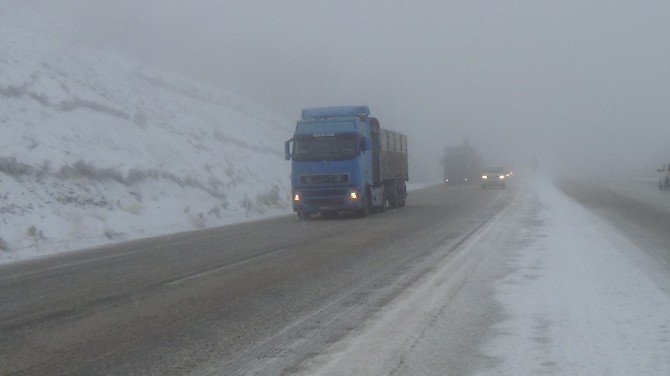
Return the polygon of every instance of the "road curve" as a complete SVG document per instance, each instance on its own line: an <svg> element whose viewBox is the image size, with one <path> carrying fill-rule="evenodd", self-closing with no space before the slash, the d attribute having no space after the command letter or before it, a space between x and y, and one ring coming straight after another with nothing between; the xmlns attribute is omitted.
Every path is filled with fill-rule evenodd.
<svg viewBox="0 0 670 376"><path fill-rule="evenodd" d="M341 336L420 277L440 255L434 249L457 245L512 200L515 190L482 190L475 186L449 187L435 186L410 193L407 206L362 219L315 220L303 223L291 216L130 242L0 267L0 374L142 374L243 374L261 364L274 364L265 371L280 374L313 351Z"/></svg>

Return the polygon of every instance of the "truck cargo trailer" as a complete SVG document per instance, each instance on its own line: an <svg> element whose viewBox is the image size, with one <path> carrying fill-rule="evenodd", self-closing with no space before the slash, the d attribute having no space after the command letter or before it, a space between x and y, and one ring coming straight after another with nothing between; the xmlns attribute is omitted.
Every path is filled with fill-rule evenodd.
<svg viewBox="0 0 670 376"><path fill-rule="evenodd" d="M443 168L443 176L445 184L467 184L478 181L479 174L482 167L481 158L466 139L461 145L446 147L444 151L444 155L441 161Z"/></svg>

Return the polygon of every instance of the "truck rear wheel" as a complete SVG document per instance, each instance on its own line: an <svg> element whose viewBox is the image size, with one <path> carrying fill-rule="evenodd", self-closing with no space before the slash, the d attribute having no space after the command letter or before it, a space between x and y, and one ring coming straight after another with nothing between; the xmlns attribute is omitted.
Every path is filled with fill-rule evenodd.
<svg viewBox="0 0 670 376"><path fill-rule="evenodd" d="M380 213L384 213L386 209L387 205L387 199L386 194L384 191L382 194L382 201L381 206L378 207L377 210Z"/></svg>
<svg viewBox="0 0 670 376"><path fill-rule="evenodd" d="M394 208L399 207L401 203L400 200L399 185L395 182L391 182L388 186L388 194L387 196L389 207Z"/></svg>
<svg viewBox="0 0 670 376"><path fill-rule="evenodd" d="M399 206L397 193L394 191L389 197L388 199L389 207L394 208Z"/></svg>

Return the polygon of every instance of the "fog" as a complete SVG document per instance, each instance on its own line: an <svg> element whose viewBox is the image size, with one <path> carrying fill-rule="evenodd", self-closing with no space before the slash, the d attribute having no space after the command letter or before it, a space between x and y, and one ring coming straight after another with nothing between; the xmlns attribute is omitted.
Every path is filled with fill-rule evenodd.
<svg viewBox="0 0 670 376"><path fill-rule="evenodd" d="M622 175L653 176L656 168L670 159L670 1L592 1L466 1L258 0L232 1L210 0L102 0L58 1L0 0L0 22L33 29L135 58L150 66L169 70L246 97L290 119L296 119L303 107L356 104L367 104L384 127L406 133L410 139L411 175L417 181L439 180L441 172L439 160L445 146L458 144L467 137L488 164L505 165L523 171L532 157L537 156L543 172L554 174Z"/></svg>

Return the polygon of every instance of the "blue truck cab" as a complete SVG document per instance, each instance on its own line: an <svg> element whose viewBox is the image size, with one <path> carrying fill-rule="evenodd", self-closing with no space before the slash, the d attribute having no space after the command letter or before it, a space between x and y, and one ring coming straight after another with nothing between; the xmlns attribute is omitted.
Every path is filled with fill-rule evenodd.
<svg viewBox="0 0 670 376"><path fill-rule="evenodd" d="M293 138L285 143L286 160L292 160L291 180L293 209L301 219L309 219L312 215L320 213L322 217L330 217L342 212L356 213L360 216L365 216L374 211L384 211L387 206L404 206L406 194L405 182L408 178L407 173L407 140L405 135L381 129L377 119L371 116L367 106L340 106L303 109L301 118L297 123Z"/></svg>

